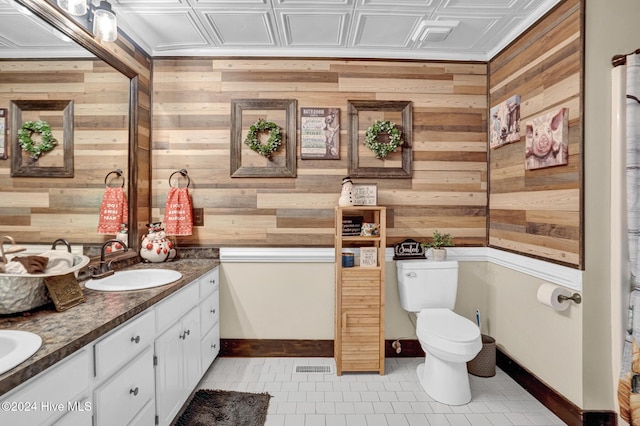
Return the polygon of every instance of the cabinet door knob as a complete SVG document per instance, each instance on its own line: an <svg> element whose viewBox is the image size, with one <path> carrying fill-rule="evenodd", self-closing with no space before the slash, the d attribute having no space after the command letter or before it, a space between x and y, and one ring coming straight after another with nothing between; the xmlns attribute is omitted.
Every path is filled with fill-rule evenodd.
<svg viewBox="0 0 640 426"><path fill-rule="evenodd" d="M215 314L216 310L215 309L211 309L210 312L210 313Z"/></svg>
<svg viewBox="0 0 640 426"><path fill-rule="evenodd" d="M139 388L137 387L134 389L130 389L129 393L134 395L134 397L135 395L136 397L139 392Z"/></svg>
<svg viewBox="0 0 640 426"><path fill-rule="evenodd" d="M190 331L188 328L185 332L185 335L190 335Z"/></svg>
<svg viewBox="0 0 640 426"><path fill-rule="evenodd" d="M404 274L408 277L414 278L416 277L416 273L414 272L411 272Z"/></svg>
<svg viewBox="0 0 640 426"><path fill-rule="evenodd" d="M140 336L138 335L139 336L131 337L131 342L138 344L140 341Z"/></svg>
<svg viewBox="0 0 640 426"><path fill-rule="evenodd" d="M211 348L216 349L217 345L215 343L211 345Z"/></svg>
<svg viewBox="0 0 640 426"><path fill-rule="evenodd" d="M212 279L208 282L211 282L209 283L213 285L217 282L216 281L215 279Z"/></svg>

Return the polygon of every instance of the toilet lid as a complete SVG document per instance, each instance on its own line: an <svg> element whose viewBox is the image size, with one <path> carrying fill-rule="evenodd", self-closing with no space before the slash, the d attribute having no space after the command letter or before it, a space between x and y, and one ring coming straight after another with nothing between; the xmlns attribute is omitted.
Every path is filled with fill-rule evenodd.
<svg viewBox="0 0 640 426"><path fill-rule="evenodd" d="M459 315L448 309L440 308L424 309L418 314L417 329L418 336L430 336L447 340L452 342L465 343L472 342L480 337L480 333L479 329L473 322L466 318Z"/></svg>

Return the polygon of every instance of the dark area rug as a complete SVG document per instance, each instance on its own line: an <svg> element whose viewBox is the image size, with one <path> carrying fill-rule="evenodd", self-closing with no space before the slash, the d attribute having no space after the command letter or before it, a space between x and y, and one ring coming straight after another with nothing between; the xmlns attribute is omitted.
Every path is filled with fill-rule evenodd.
<svg viewBox="0 0 640 426"><path fill-rule="evenodd" d="M174 425L179 426L264 426L271 396L267 393L260 394L230 391L201 389L197 391L188 406Z"/></svg>

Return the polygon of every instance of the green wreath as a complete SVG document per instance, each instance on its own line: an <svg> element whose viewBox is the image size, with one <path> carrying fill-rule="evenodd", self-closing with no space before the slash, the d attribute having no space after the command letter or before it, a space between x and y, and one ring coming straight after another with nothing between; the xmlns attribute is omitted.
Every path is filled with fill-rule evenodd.
<svg viewBox="0 0 640 426"><path fill-rule="evenodd" d="M249 131L245 140L244 143L248 145L252 150L261 155L268 158L276 151L281 144L282 140L282 135L280 127L274 123L260 118L257 122L250 126ZM266 132L269 131L269 138L266 144L262 144L258 138L258 134L262 132Z"/></svg>
<svg viewBox="0 0 640 426"><path fill-rule="evenodd" d="M372 126L368 128L365 134L365 140L364 144L374 153L376 158L380 159L386 157L390 152L394 152L403 142L401 139L401 131L395 127L395 123L388 121L376 120ZM389 137L389 142L387 143L378 142L378 135L383 132L386 132Z"/></svg>
<svg viewBox="0 0 640 426"><path fill-rule="evenodd" d="M22 150L30 154L30 157L36 160L42 155L54 149L58 142L53 136L51 129L47 122L39 120L40 121L26 121L18 132L18 140ZM34 133L39 133L41 136L41 140L39 144L35 144L32 138Z"/></svg>

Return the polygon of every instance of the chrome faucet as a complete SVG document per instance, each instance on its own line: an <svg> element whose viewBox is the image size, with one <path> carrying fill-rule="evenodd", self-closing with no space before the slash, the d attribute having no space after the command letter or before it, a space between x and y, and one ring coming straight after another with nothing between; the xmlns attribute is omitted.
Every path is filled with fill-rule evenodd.
<svg viewBox="0 0 640 426"><path fill-rule="evenodd" d="M92 278L97 279L104 278L114 274L114 270L112 268L112 263L114 259L108 262L106 260L106 248L110 246L113 243L118 243L122 245L126 253L129 250L126 244L120 240L116 239L111 239L105 242L104 242L101 248L100 262L98 266L94 268L92 274Z"/></svg>

